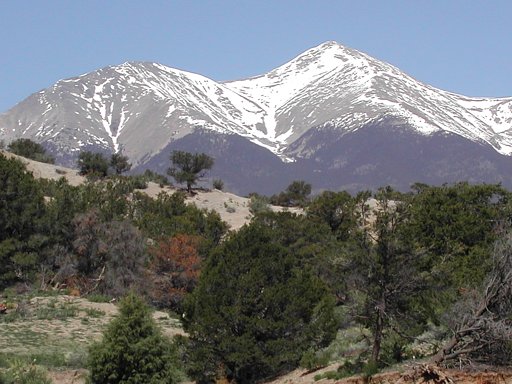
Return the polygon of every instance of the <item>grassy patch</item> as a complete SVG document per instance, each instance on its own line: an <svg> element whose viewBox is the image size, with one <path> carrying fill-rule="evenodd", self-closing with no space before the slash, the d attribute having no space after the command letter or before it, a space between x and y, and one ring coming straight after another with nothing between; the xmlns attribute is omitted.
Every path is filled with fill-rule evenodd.
<svg viewBox="0 0 512 384"><path fill-rule="evenodd" d="M73 351L51 351L45 352L25 353L27 354L8 352L10 353L0 352L0 368L8 368L15 362L26 364L33 364L48 368L72 368L77 369L86 367L87 355L87 349L79 348Z"/></svg>
<svg viewBox="0 0 512 384"><path fill-rule="evenodd" d="M87 300L91 302L98 303L108 303L110 302L112 298L105 295L99 294L91 294L86 297Z"/></svg>
<svg viewBox="0 0 512 384"><path fill-rule="evenodd" d="M106 315L105 311L100 310L92 308L86 308L83 310L87 316L94 318L100 318Z"/></svg>
<svg viewBox="0 0 512 384"><path fill-rule="evenodd" d="M71 317L76 317L78 313L78 307L70 303L59 303L55 300L51 300L45 307L44 305L38 306L35 312L35 317L39 320L65 320Z"/></svg>
<svg viewBox="0 0 512 384"><path fill-rule="evenodd" d="M8 367L0 371L0 383L5 384L51 384L51 380L48 376L47 370L31 362L27 362L21 359L14 358L9 361Z"/></svg>
<svg viewBox="0 0 512 384"><path fill-rule="evenodd" d="M51 370L85 368L88 348L92 342L101 338L101 333L112 317L110 312L115 313L115 308L108 305L94 305L79 298L64 296L42 296L31 297L27 294L14 295L10 293L8 300L3 293L1 301L9 305L6 315L0 315L0 371L7 371L12 361L18 360L27 365L45 367ZM158 314L158 321L164 329L179 327L179 321L167 314ZM110 299L103 296L92 297L92 301L104 302Z"/></svg>
<svg viewBox="0 0 512 384"><path fill-rule="evenodd" d="M29 362L34 362L39 365L47 367L62 367L66 366L66 361L64 353L60 352L51 352L47 353L39 352L28 355Z"/></svg>

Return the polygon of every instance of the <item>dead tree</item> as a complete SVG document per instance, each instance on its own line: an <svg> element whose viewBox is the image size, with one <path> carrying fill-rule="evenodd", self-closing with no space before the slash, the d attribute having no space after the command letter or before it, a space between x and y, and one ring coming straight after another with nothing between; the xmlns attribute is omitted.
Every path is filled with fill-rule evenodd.
<svg viewBox="0 0 512 384"><path fill-rule="evenodd" d="M477 362L484 362L496 365L502 365L507 364L512 356L512 350L510 346L512 341L512 232L508 232L501 240L496 242L493 252L492 268L485 281L481 290L467 292L462 300L454 306L451 316L451 325L453 336L433 358L433 362L437 364L449 364L454 361Z"/></svg>

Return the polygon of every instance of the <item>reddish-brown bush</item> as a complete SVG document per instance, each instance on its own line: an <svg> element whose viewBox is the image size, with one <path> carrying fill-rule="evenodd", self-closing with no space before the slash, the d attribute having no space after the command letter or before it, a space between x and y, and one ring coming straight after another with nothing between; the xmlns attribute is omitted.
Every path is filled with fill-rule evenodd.
<svg viewBox="0 0 512 384"><path fill-rule="evenodd" d="M193 290L199 277L200 271L201 258L199 254L199 250L202 242L202 238L198 236L180 234L173 237L160 240L155 246L150 249L150 253L152 258L149 268L149 272L151 281L150 296L154 304L161 307L167 307L179 311L182 302L186 294Z"/></svg>

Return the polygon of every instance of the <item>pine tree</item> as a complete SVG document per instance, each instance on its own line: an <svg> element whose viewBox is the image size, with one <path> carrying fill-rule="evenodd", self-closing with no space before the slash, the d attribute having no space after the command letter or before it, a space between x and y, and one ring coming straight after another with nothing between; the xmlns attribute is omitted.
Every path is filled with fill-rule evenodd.
<svg viewBox="0 0 512 384"><path fill-rule="evenodd" d="M191 341L191 375L198 380L212 380L219 376L232 378L241 383L253 382L295 368L306 350L324 346L333 339L336 326L333 315L334 300L323 283L307 265L301 255L301 248L294 252L283 243L282 234L262 221L255 221L230 237L211 255L202 271L199 284L185 303L185 325Z"/></svg>
<svg viewBox="0 0 512 384"><path fill-rule="evenodd" d="M54 158L47 154L45 148L40 144L33 141L29 139L24 138L20 138L13 141L9 144L8 149L11 152L17 155L34 160L41 162L47 163L54 164Z"/></svg>
<svg viewBox="0 0 512 384"><path fill-rule="evenodd" d="M211 157L203 153L197 153L193 154L185 151L173 151L170 158L173 165L168 171L168 174L174 178L179 183L186 183L189 194L192 190L192 186L196 184L199 178L204 176L206 172L212 168L215 160Z"/></svg>
<svg viewBox="0 0 512 384"><path fill-rule="evenodd" d="M82 151L79 155L77 162L79 169L79 174L90 177L106 177L108 173L109 162L102 153L95 153L87 151Z"/></svg>
<svg viewBox="0 0 512 384"><path fill-rule="evenodd" d="M131 168L132 164L128 162L128 157L124 156L120 153L114 153L116 154L112 154L110 161L110 165L114 170L117 175L121 175L123 173L128 172Z"/></svg>
<svg viewBox="0 0 512 384"><path fill-rule="evenodd" d="M108 326L101 341L94 344L90 347L88 365L90 372L90 382L97 384L112 384L116 383L137 384L143 383L154 384L171 384L177 382L177 372L172 344L165 338L152 318L148 306L132 292L121 301L119 308L119 314Z"/></svg>
<svg viewBox="0 0 512 384"><path fill-rule="evenodd" d="M13 159L8 159L0 154L0 266L0 288L21 279L25 280L35 271L39 256L38 252L41 248L45 239L40 233L41 219L45 211L44 200L37 182L20 161Z"/></svg>

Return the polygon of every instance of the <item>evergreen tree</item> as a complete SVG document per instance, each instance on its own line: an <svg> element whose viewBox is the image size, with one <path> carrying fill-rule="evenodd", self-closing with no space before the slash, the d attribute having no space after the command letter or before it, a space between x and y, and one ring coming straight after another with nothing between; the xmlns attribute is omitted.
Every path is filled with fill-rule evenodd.
<svg viewBox="0 0 512 384"><path fill-rule="evenodd" d="M489 256L498 233L497 228L506 224L510 216L510 193L498 185L471 185L467 183L459 183L452 185L445 185L438 187L418 184L413 187L415 193L412 198L410 208L411 213L406 236L415 239L418 247L426 250L429 256L426 260L424 268L430 270L437 280L444 283L444 288L451 287L456 290L462 288L475 287L479 285L490 270L491 260Z"/></svg>
<svg viewBox="0 0 512 384"><path fill-rule="evenodd" d="M358 197L364 199L357 205L361 207L360 215L361 227L355 235L358 249L350 255L350 274L356 276L352 283L354 296L362 297L362 303L353 307L355 318L372 332L372 340L371 361L375 364L381 363L381 351L383 343L388 336L411 338L419 331L429 317L428 304L424 299L428 291L426 277L421 268L424 256L414 246L413 239L405 236L409 215L407 197L387 187L380 189L374 196L377 203L372 211L366 211L363 206L367 201L367 195L363 194Z"/></svg>
<svg viewBox="0 0 512 384"><path fill-rule="evenodd" d="M78 162L79 174L90 177L99 177L101 178L107 176L108 173L109 163L103 154L99 153L95 153L88 151L83 151L79 153Z"/></svg>
<svg viewBox="0 0 512 384"><path fill-rule="evenodd" d="M20 161L15 159L8 159L0 154L0 265L2 265L0 273L0 287L18 280L26 280L36 270L39 257L37 252L44 246L45 238L40 235L41 219L45 211L44 201L38 184Z"/></svg>
<svg viewBox="0 0 512 384"><path fill-rule="evenodd" d="M179 183L186 183L189 194L192 190L192 186L196 184L199 178L204 176L208 170L212 168L215 160L211 157L203 153L197 153L193 154L185 151L173 151L170 158L173 165L168 171L168 174L174 178Z"/></svg>
<svg viewBox="0 0 512 384"><path fill-rule="evenodd" d="M492 253L491 269L481 286L473 290L466 290L461 297L445 315L444 319L449 327L451 336L433 358L433 362L437 364L443 363L447 365L477 362L482 362L493 365L509 366L512 358L512 236L509 228L495 244Z"/></svg>
<svg viewBox="0 0 512 384"><path fill-rule="evenodd" d="M131 168L131 163L128 162L128 157L124 156L120 153L116 153L111 155L110 165L114 170L117 175L121 175L123 173L128 172Z"/></svg>
<svg viewBox="0 0 512 384"><path fill-rule="evenodd" d="M54 160L51 156L46 153L46 151L42 145L33 141L29 139L24 138L20 138L13 141L9 144L8 149L11 152L17 155L37 161L47 163L53 164Z"/></svg>
<svg viewBox="0 0 512 384"><path fill-rule="evenodd" d="M347 294L347 279L343 278L347 255L353 252L350 246L338 241L326 224L301 214L294 214L290 212L267 212L260 212L253 220L273 230L273 238L295 256L301 264L305 265L328 286L330 292L334 294L338 304L344 301Z"/></svg>
<svg viewBox="0 0 512 384"><path fill-rule="evenodd" d="M291 183L287 188L285 192L286 192L290 201L290 205L298 205L303 206L307 201L312 190L311 184L306 182L302 180L296 180Z"/></svg>
<svg viewBox="0 0 512 384"><path fill-rule="evenodd" d="M298 180L299 181L294 181L282 192L277 195L273 195L270 199L270 203L276 205L288 207L293 206L305 206L309 198L311 191L312 186L304 181Z"/></svg>
<svg viewBox="0 0 512 384"><path fill-rule="evenodd" d="M72 221L76 214L80 213L85 211L86 207L82 197L84 187L70 185L65 178L60 178L58 181L41 179L39 181L43 190L44 195L48 197L46 204L46 212L44 220L45 233L49 235L53 243L58 243L65 245L72 243L73 231Z"/></svg>
<svg viewBox="0 0 512 384"><path fill-rule="evenodd" d="M90 372L90 381L95 384L138 384L142 383L155 384L171 384L177 382L177 370L175 366L176 357L171 343L162 335L161 331L153 320L149 309L142 300L133 294L130 294L119 303L119 314L108 326L101 341L95 343L90 347L88 365Z"/></svg>
<svg viewBox="0 0 512 384"><path fill-rule="evenodd" d="M348 193L344 191L340 192L325 191L313 199L307 208L307 215L314 220L326 223L331 229L338 239L343 241L349 239L351 235L357 227L356 212L356 200Z"/></svg>
<svg viewBox="0 0 512 384"><path fill-rule="evenodd" d="M211 255L202 271L198 286L185 302L185 326L191 341L191 375L200 381L212 380L220 376L234 379L240 383L248 383L295 368L306 350L318 348L329 343L334 336L336 325L333 314L334 300L324 283L314 274L301 257L282 244L280 238L272 228L259 221L244 227L228 239Z"/></svg>
<svg viewBox="0 0 512 384"><path fill-rule="evenodd" d="M178 192L171 195L165 193L161 193L154 199L137 191L133 196L132 219L140 230L147 236L154 239L159 239L163 237L170 237L180 234L200 235L214 244L218 244L227 230L227 224L221 220L220 215L215 211L202 210L193 205L187 205L185 201L185 194Z"/></svg>

